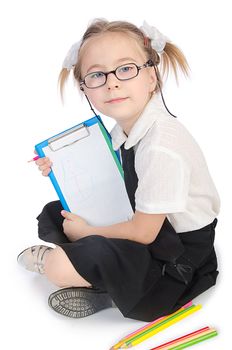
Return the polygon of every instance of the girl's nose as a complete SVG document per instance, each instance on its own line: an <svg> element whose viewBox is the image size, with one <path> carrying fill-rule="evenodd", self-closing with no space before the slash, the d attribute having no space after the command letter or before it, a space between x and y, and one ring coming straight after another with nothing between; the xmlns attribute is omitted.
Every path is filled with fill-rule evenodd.
<svg viewBox="0 0 232 350"><path fill-rule="evenodd" d="M114 73L110 73L109 75L108 73L107 80L106 84L108 89L119 88L120 86L120 82L117 78Z"/></svg>

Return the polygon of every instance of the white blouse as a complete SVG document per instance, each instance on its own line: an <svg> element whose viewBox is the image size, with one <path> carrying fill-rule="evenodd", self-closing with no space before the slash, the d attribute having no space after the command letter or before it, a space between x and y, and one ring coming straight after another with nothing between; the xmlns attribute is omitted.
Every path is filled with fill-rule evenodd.
<svg viewBox="0 0 232 350"><path fill-rule="evenodd" d="M175 230L179 233L198 229L212 222L219 212L220 206L220 200L216 189L211 177L203 154L200 148L192 136L184 126L175 118L169 115L165 109L159 95L154 95L148 103L141 115L134 125L127 137L120 126L118 124L111 130L112 142L114 150L118 150L125 141L124 149L134 148L135 154L135 168L138 178L138 186L135 195L136 210L150 214L156 214L165 213Z"/></svg>

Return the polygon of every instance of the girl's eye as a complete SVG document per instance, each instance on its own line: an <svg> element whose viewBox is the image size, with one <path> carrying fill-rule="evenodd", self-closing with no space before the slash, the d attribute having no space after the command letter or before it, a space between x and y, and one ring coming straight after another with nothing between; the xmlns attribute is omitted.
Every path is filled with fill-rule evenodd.
<svg viewBox="0 0 232 350"><path fill-rule="evenodd" d="M131 65L126 65L128 66L123 66L119 68L119 73L127 73L133 71L135 67Z"/></svg>
<svg viewBox="0 0 232 350"><path fill-rule="evenodd" d="M104 75L104 73L102 72L95 72L91 74L88 76L92 79L98 79L103 77Z"/></svg>

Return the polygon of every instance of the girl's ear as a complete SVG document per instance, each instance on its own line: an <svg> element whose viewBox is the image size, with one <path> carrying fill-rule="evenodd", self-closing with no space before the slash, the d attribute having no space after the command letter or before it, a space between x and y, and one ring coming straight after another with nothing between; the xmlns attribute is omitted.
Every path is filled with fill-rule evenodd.
<svg viewBox="0 0 232 350"><path fill-rule="evenodd" d="M152 93L155 89L157 84L157 77L156 72L154 68L155 67L151 67L150 70L150 82L149 80L150 86L150 90Z"/></svg>

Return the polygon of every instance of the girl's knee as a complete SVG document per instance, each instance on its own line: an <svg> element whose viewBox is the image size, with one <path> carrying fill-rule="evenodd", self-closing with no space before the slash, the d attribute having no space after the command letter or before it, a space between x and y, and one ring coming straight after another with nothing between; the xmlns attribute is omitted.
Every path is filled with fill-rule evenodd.
<svg viewBox="0 0 232 350"><path fill-rule="evenodd" d="M64 251L59 247L56 247L56 248L50 251L46 258L44 268L45 274L49 280L60 287L63 287L63 283L62 283L65 270L66 263L66 259Z"/></svg>
<svg viewBox="0 0 232 350"><path fill-rule="evenodd" d="M54 284L60 287L69 287L73 286L80 287L88 287L92 285L81 277L75 269L71 262L62 248L57 247L50 251L46 258L44 269L46 277Z"/></svg>

